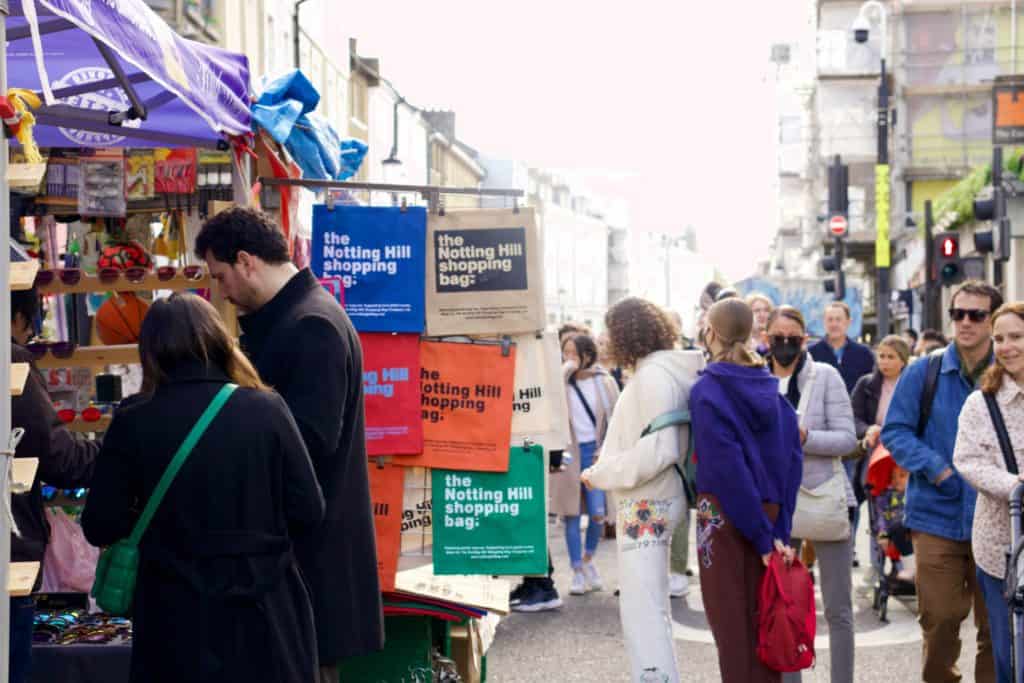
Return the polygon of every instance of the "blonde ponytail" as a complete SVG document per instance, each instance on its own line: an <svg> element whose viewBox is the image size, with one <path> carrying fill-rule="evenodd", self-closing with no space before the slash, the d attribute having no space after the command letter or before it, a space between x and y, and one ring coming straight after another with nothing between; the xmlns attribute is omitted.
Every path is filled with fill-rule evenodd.
<svg viewBox="0 0 1024 683"><path fill-rule="evenodd" d="M708 321L717 338L721 341L723 348L712 356L712 360L718 362L726 362L745 367L764 367L764 360L748 348L747 344L753 325L753 315L749 306L741 299L731 298L717 302L708 313Z"/></svg>

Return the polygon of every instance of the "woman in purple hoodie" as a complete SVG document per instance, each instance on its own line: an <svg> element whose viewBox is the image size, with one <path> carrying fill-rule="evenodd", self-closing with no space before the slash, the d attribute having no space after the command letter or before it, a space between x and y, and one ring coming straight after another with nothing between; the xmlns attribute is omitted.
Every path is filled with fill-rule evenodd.
<svg viewBox="0 0 1024 683"><path fill-rule="evenodd" d="M778 381L766 371L763 361L747 348L754 317L748 305L739 299L726 299L715 304L709 312L705 340L712 361L692 389L690 403L694 428L697 465L697 532L700 578L705 610L718 650L721 679L726 683L779 682L780 674L765 667L756 656L758 594L764 570L774 550L791 558L790 539L791 522L802 475L802 453L796 412L778 392Z"/></svg>

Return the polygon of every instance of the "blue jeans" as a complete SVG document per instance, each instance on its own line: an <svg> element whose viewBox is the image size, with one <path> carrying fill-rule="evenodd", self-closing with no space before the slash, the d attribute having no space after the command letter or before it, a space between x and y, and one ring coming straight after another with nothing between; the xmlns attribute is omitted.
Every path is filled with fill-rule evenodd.
<svg viewBox="0 0 1024 683"><path fill-rule="evenodd" d="M976 571L978 583L983 596L987 611L991 637L992 649L998 683L1012 683L1013 677L1011 666L1011 639L1012 635L1009 620L1009 612L1007 603L1002 594L1003 590L1003 581L992 576L978 568Z"/></svg>
<svg viewBox="0 0 1024 683"><path fill-rule="evenodd" d="M11 597L10 602L10 639L9 679L10 683L28 683L30 677L34 612L34 600L30 597Z"/></svg>
<svg viewBox="0 0 1024 683"><path fill-rule="evenodd" d="M586 533L586 552L591 556L595 553L603 533L603 523L594 522L595 517L603 518L606 512L604 491L588 490L580 484L586 504L589 521ZM582 566L581 533L581 516L564 516L567 548L572 567L576 570ZM581 471L593 465L596 448L596 442L579 443L580 465Z"/></svg>

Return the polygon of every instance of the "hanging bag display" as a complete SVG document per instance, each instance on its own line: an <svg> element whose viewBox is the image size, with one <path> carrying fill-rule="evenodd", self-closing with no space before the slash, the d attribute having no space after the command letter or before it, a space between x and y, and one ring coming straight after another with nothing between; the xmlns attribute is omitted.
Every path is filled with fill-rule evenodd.
<svg viewBox="0 0 1024 683"><path fill-rule="evenodd" d="M216 395L189 433L175 454L149 499L130 536L117 542L103 551L96 566L96 574L91 593L103 611L116 616L125 616L130 612L138 572L139 556L138 545L151 520L173 480L203 434L237 387L235 384L225 384Z"/></svg>
<svg viewBox="0 0 1024 683"><path fill-rule="evenodd" d="M833 458L833 474L829 479L813 489L801 485L798 494L796 506L792 521L792 537L812 541L838 541L848 538L850 533L850 524L847 507L846 486L846 475L837 458ZM816 373L816 364L810 360L810 365L807 389L801 395L798 411L802 422L807 413L807 405L813 392ZM792 377L790 381L797 381L797 377Z"/></svg>

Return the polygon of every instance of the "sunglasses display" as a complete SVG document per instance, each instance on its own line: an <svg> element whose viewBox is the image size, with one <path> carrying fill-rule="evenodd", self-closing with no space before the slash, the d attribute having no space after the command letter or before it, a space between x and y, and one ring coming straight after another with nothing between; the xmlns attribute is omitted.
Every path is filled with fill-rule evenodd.
<svg viewBox="0 0 1024 683"><path fill-rule="evenodd" d="M100 614L91 615L82 610L66 610L55 612L40 612L35 615L33 626L33 642L41 644L57 644L61 645L123 643L130 642L132 635L132 624L128 619Z"/></svg>
<svg viewBox="0 0 1024 683"><path fill-rule="evenodd" d="M58 418L65 424L72 423L79 415L85 422L97 422L103 417L103 413L97 407L89 407L80 412L70 409L61 409L57 411Z"/></svg>
<svg viewBox="0 0 1024 683"><path fill-rule="evenodd" d="M56 358L65 359L69 358L73 355L77 348L77 343L66 341L60 342L34 342L27 344L25 348L31 353L36 360L43 358L48 352Z"/></svg>
<svg viewBox="0 0 1024 683"><path fill-rule="evenodd" d="M989 310L979 309L950 308L948 312L953 321L960 322L967 318L972 322L980 323L990 316Z"/></svg>
<svg viewBox="0 0 1024 683"><path fill-rule="evenodd" d="M81 281L82 275L82 270L78 268L69 268L67 269L44 269L37 272L34 284L38 287L44 287L50 285L58 278L63 285L71 286L77 285Z"/></svg>
<svg viewBox="0 0 1024 683"><path fill-rule="evenodd" d="M184 277L189 280L201 280L204 274L202 267L198 265L189 265L180 269ZM157 276L160 281L168 281L174 278L179 271L179 268L174 266L162 266L157 269Z"/></svg>

